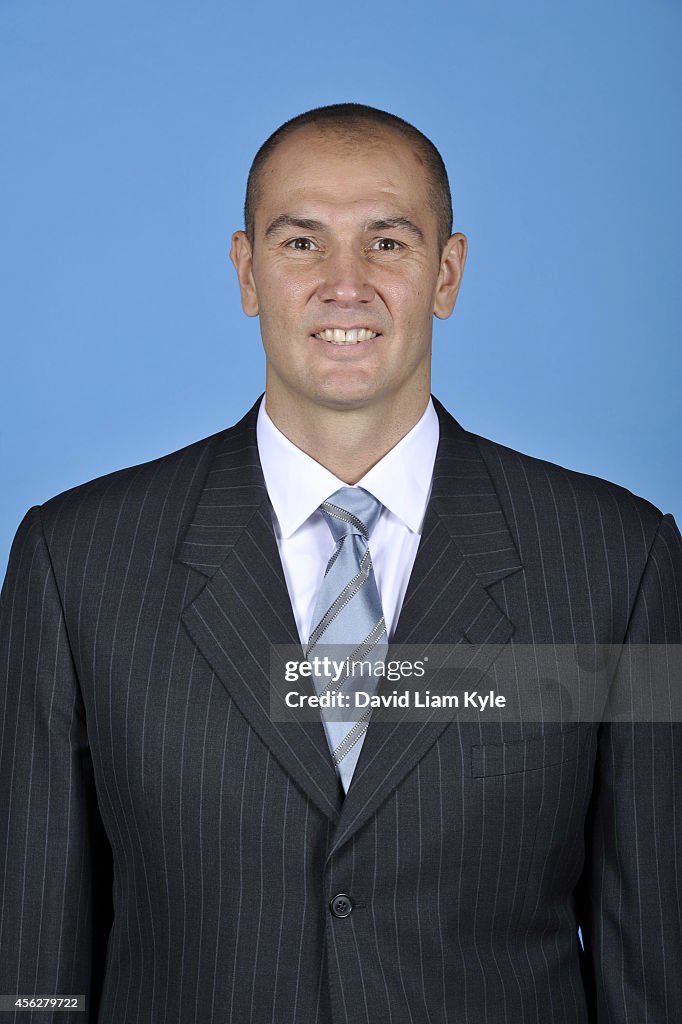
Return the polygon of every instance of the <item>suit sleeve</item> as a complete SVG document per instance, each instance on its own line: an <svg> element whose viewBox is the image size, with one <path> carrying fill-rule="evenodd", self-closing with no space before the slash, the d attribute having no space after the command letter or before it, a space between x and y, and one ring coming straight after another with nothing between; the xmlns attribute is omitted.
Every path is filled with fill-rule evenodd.
<svg viewBox="0 0 682 1024"><path fill-rule="evenodd" d="M40 507L30 508L15 535L0 603L0 995L86 995L86 1012L44 1011L0 1012L0 1021L89 1024L95 1021L111 915L111 855L98 810L84 709L57 586L42 527Z"/></svg>
<svg viewBox="0 0 682 1024"><path fill-rule="evenodd" d="M583 962L586 984L591 990L597 1024L682 1021L682 869L682 723L644 722L605 722L601 725L592 799L585 834L586 854L585 868L578 892L578 910L585 951ZM671 514L661 518L630 614L625 644L682 644L682 538ZM673 677L667 681L671 687L682 687L682 679Z"/></svg>

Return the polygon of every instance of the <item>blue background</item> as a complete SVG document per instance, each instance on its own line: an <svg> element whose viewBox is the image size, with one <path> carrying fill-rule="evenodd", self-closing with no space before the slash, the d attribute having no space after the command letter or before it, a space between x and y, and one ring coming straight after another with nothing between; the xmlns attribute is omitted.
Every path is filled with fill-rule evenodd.
<svg viewBox="0 0 682 1024"><path fill-rule="evenodd" d="M228 254L232 230L239 228L247 169L258 146L278 124L306 108L350 99L389 109L415 123L439 146L451 175L457 228L468 235L471 251L455 316L435 325L434 391L465 427L531 454L617 481L682 519L680 369L682 174L680 122L682 10L677 0L618 2L400 4L393 2L237 6L210 2L93 4L74 0L2 0L0 11L0 283L0 336L2 347L0 569L4 569L12 535L27 507L82 481L172 451L235 422L261 392L265 369L256 321L243 316Z"/></svg>

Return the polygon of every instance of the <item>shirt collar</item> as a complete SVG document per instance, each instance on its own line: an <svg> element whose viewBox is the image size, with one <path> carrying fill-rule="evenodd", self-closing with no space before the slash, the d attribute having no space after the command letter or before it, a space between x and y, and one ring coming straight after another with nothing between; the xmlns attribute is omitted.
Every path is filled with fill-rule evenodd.
<svg viewBox="0 0 682 1024"><path fill-rule="evenodd" d="M347 484L292 443L275 425L267 413L264 398L259 407L256 427L258 451L269 497L275 513L282 538L288 538L307 520L332 493ZM420 532L430 492L433 469L439 438L439 420L433 403L430 398L426 409L416 424L357 484L370 492L413 532Z"/></svg>

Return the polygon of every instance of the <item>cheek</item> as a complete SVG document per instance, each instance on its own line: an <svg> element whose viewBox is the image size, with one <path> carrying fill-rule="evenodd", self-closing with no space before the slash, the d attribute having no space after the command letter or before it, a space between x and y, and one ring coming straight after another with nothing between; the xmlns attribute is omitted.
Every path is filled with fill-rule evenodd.
<svg viewBox="0 0 682 1024"><path fill-rule="evenodd" d="M387 305L394 309L396 317L399 313L404 317L410 319L419 318L430 305L435 283L431 272L425 267L411 267L394 268L394 273L387 273L376 279L375 284L377 291Z"/></svg>
<svg viewBox="0 0 682 1024"><path fill-rule="evenodd" d="M385 290L384 294L386 302L395 321L410 324L420 322L430 316L431 310L431 297L425 285L414 284L408 285L402 284Z"/></svg>
<svg viewBox="0 0 682 1024"><path fill-rule="evenodd" d="M310 293L310 286L301 275L282 274L280 275L270 275L267 281L259 291L259 297L264 308L276 312L277 318L295 318L304 306Z"/></svg>

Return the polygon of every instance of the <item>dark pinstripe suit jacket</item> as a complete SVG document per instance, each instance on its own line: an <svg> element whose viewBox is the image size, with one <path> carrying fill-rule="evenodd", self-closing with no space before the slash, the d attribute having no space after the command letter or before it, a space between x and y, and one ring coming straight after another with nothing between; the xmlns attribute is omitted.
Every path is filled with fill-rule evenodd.
<svg viewBox="0 0 682 1024"><path fill-rule="evenodd" d="M348 797L343 801L320 723L277 725L268 716L268 644L298 642L255 443L256 404L237 425L165 457L78 486L27 512L15 539L2 598L0 863L2 867L0 993L87 993L88 1014L61 1014L54 1019L129 1024L285 1022L300 1024L487 1024L682 1021L682 953L679 884L682 749L677 725L582 725L577 745L556 725L539 741L500 727L442 723L371 723ZM442 432L422 539L395 635L395 642L484 643L681 643L682 544L673 518L617 485L523 455L466 431L436 402ZM472 744L488 744L493 756L505 739L505 757L490 757L491 775L474 768ZM341 892L351 895L355 909L344 919L330 913L329 898Z"/></svg>

